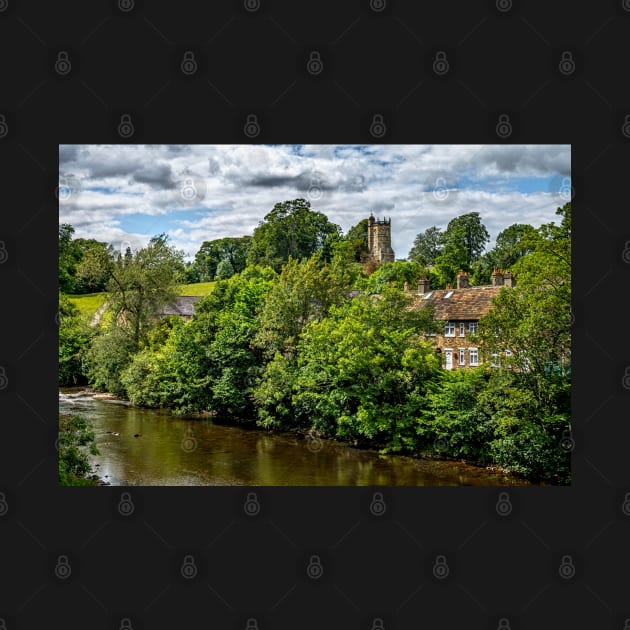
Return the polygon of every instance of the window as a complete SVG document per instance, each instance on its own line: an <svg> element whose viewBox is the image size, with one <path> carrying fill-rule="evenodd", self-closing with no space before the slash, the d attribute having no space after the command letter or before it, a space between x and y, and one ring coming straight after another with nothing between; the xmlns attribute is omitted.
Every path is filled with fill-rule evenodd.
<svg viewBox="0 0 630 630"><path fill-rule="evenodd" d="M472 366L477 366L478 364L478 349L476 348L470 348L469 351L469 365Z"/></svg>
<svg viewBox="0 0 630 630"><path fill-rule="evenodd" d="M492 353L491 357L490 366L493 367L497 367L499 366L498 359L498 353Z"/></svg>
<svg viewBox="0 0 630 630"><path fill-rule="evenodd" d="M451 322L447 322L445 325L444 330L444 336L447 337L454 337L455 335L455 324Z"/></svg>
<svg viewBox="0 0 630 630"><path fill-rule="evenodd" d="M430 298L433 292L431 291L424 295L422 299L425 300Z"/></svg>
<svg viewBox="0 0 630 630"><path fill-rule="evenodd" d="M465 348L459 348L459 365L465 365Z"/></svg>
<svg viewBox="0 0 630 630"><path fill-rule="evenodd" d="M450 290L443 296L443 299L447 299L450 298L454 291Z"/></svg>
<svg viewBox="0 0 630 630"><path fill-rule="evenodd" d="M478 325L477 322L470 322L469 325L469 333L474 334L476 334Z"/></svg>
<svg viewBox="0 0 630 630"><path fill-rule="evenodd" d="M463 322L459 324L459 337L464 337L465 335L465 325Z"/></svg>

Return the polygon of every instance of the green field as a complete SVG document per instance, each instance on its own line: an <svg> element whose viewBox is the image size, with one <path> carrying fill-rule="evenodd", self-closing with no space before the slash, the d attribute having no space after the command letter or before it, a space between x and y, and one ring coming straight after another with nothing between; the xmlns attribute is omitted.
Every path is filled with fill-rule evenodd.
<svg viewBox="0 0 630 630"><path fill-rule="evenodd" d="M70 300L78 309L82 315L91 318L100 306L104 303L106 295L105 293L91 293L93 294L75 295L69 296Z"/></svg>
<svg viewBox="0 0 630 630"><path fill-rule="evenodd" d="M189 284L182 285L181 291L181 295L192 296L203 296L207 295L212 292L216 282L205 282L201 283Z"/></svg>
<svg viewBox="0 0 630 630"><path fill-rule="evenodd" d="M106 297L106 293L91 293L93 294L75 295L69 296L70 300L76 305L82 315L91 318L97 310L105 301ZM181 286L181 295L192 296L204 296L211 293L216 283L214 282L203 282L205 283L186 284Z"/></svg>

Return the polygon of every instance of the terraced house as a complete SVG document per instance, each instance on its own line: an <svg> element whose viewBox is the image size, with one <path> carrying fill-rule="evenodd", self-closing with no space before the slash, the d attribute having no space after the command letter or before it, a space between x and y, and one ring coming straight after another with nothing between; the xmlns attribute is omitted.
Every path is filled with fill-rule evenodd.
<svg viewBox="0 0 630 630"><path fill-rule="evenodd" d="M514 279L510 271L494 270L491 285L469 286L468 273L460 271L457 278L457 287L440 290L431 290L427 279L419 280L417 294L413 307L418 309L432 304L434 308L434 318L443 325L442 332L431 336L434 337L437 350L442 354L442 366L448 370L476 367L482 363L482 355L478 340L474 336L477 331L479 320L492 309L492 300L504 286L514 287Z"/></svg>

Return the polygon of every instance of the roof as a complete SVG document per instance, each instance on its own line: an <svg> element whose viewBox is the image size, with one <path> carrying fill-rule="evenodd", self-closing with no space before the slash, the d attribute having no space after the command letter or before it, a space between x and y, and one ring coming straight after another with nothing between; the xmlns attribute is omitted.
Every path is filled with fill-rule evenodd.
<svg viewBox="0 0 630 630"><path fill-rule="evenodd" d="M423 295L418 295L414 302L413 308L421 308L429 304L434 304L434 318L438 320L478 320L489 312L492 307L492 300L500 291L504 287L498 286L484 285L458 289L432 290ZM445 296L450 293L449 297Z"/></svg>
<svg viewBox="0 0 630 630"><path fill-rule="evenodd" d="M166 306L161 310L161 315L169 315L190 316L194 315L194 304L202 299L201 296L180 296L175 303Z"/></svg>

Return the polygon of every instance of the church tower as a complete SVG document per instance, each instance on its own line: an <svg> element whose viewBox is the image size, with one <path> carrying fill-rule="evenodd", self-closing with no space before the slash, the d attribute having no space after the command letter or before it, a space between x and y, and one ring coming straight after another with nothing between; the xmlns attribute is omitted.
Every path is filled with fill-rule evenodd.
<svg viewBox="0 0 630 630"><path fill-rule="evenodd" d="M374 217L372 213L368 219L368 248L370 258L379 263L390 262L394 262L395 258L394 252L391 246L391 218L379 220Z"/></svg>

